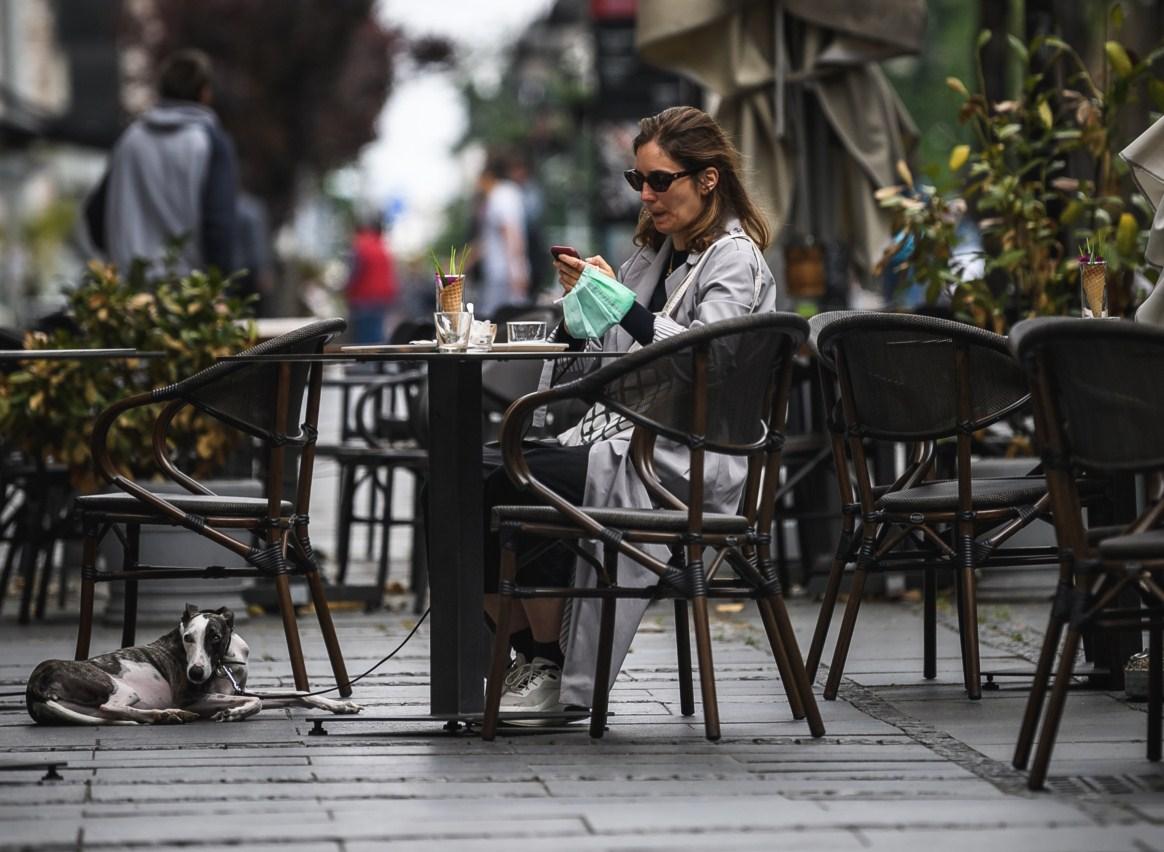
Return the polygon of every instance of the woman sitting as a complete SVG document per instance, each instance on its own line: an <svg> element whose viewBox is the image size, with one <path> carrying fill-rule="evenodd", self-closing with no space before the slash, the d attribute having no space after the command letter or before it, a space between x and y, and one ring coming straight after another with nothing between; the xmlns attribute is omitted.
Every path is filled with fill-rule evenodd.
<svg viewBox="0 0 1164 852"><path fill-rule="evenodd" d="M618 324L606 330L584 329L597 336L582 340L583 329L560 326L556 336L578 348L626 351L713 321L776 309L777 287L761 252L770 239L768 223L743 186L739 155L720 127L703 110L678 106L641 121L634 143L635 166L624 177L641 198L642 209L634 240L637 250L616 273L600 255L583 259L561 254L554 263L564 290L569 294L588 264L619 281L635 295ZM592 695L600 601L574 599L564 620L562 599L520 599L512 611L510 640L517 657L508 675L501 705L502 712L555 712L567 706L588 706ZM527 448L524 454L534 476L576 505L651 509L652 503L630 460L630 428L619 418L592 411L551 445ZM705 510L715 512L735 512L746 477L746 459L710 454L706 458ZM559 554L522 568L525 579L533 572L542 584L569 585L571 571L577 586L594 585L593 569ZM687 494L687 449L661 438L655 449L656 466L664 485L676 495ZM529 504L531 496L517 489L500 467L500 453L486 453L486 519L493 505ZM622 600L618 605L611 672L616 676L647 604L640 600ZM496 619L499 548L497 534L489 534L486 549L486 612ZM657 576L627 557L619 557L619 584L645 586L657 582ZM597 368L598 359L578 359L567 372ZM662 561L667 551L654 544Z"/></svg>

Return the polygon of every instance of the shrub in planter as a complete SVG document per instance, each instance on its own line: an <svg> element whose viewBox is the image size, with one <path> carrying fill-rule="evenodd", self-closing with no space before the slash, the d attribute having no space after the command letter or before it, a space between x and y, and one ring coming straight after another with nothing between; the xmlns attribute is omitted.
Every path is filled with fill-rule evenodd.
<svg viewBox="0 0 1164 852"><path fill-rule="evenodd" d="M178 381L255 342L254 323L239 322L252 316L249 301L229 294L229 279L214 273L193 272L181 277L170 268L157 277L148 277L139 265L123 277L111 266L92 262L79 286L67 293L66 326L50 333L32 332L26 336L25 348L129 348L166 353L163 358L110 362L96 360L27 362L21 369L0 377L0 431L11 445L34 458L67 465L74 487L85 492L99 485L90 462L89 437L94 416L112 402L133 393ZM187 407L175 419L172 430L174 461L197 479L211 475L219 469L237 440L236 433ZM116 463L134 478L147 479L157 475L152 462L152 417L157 412L145 407L125 413L110 436L110 450Z"/></svg>
<svg viewBox="0 0 1164 852"><path fill-rule="evenodd" d="M1119 115L1126 106L1144 98L1164 110L1164 83L1153 70L1164 48L1139 59L1115 40L1106 41L1103 74L1094 77L1076 51L1061 39L1042 35L1027 45L1011 36L1011 47L1024 69L1022 91L1013 99L992 102L954 77L946 82L961 100L958 119L973 131L974 144L954 146L948 159L955 186L943 190L915 185L903 165L904 186L880 189L880 203L895 210L901 233L882 261L924 287L929 303L948 300L956 317L1001 333L1023 317L1079 311L1078 248L1086 242L1107 262L1109 293L1116 316L1133 309L1132 278L1145 265L1144 251L1152 210L1146 199L1132 188L1125 165L1116 155L1127 143ZM974 273L950 266L957 221L964 214L973 215L982 238L982 250ZM1117 5L1112 12L1113 30L1122 24ZM977 42L980 52L991 36L984 31Z"/></svg>

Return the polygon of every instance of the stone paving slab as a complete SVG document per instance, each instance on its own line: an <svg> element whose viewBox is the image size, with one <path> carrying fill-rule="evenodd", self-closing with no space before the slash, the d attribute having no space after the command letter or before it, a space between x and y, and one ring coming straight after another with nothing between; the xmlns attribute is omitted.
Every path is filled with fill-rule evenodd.
<svg viewBox="0 0 1164 852"><path fill-rule="evenodd" d="M40 773L0 773L0 848L327 850L333 852L380 849L509 851L531 843L563 850L750 849L812 850L1011 849L1038 850L1164 850L1164 768L1144 761L1145 711L1108 692L1073 691L1052 766L1051 793L1032 794L1008 763L1027 693L1021 680L971 703L962 694L954 633L942 632L938 680L920 679L920 612L914 605L865 603L839 700L820 704L828 735L813 741L803 722L794 720L754 615L719 616L713 629L724 740L705 741L701 715L680 716L669 608L651 612L612 694L612 715L606 737L592 743L581 725L573 733L524 733L487 743L469 736L449 736L431 723L383 723L361 720L330 723L328 737L309 737L306 710L272 710L244 723L155 727L47 728L31 725L18 698L0 699L0 760L68 760L63 782L36 783ZM403 651L356 687L367 713L425 712L428 706L426 629ZM40 658L68 656L75 627L65 619L23 629L0 619L0 691L13 691ZM380 659L416 622L410 615L337 613L350 672L362 671ZM289 687L279 620L259 617L240 628L252 647L252 685ZM302 630L314 686L325 686L328 663L312 618L303 617ZM817 615L812 601L791 601L794 624L804 645ZM1030 665L1029 653L984 644L985 657L1015 669ZM118 631L103 627L94 634L94 650L116 646Z"/></svg>

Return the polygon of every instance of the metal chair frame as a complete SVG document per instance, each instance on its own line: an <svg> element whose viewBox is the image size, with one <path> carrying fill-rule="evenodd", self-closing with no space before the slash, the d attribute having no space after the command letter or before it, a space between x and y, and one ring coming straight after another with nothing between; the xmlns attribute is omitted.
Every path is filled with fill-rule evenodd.
<svg viewBox="0 0 1164 852"><path fill-rule="evenodd" d="M487 740L495 737L507 649L508 627L513 599L549 597L596 598L603 600L589 735L600 738L605 730L616 602L618 598L673 598L675 605L682 714L694 715L688 621L689 605L695 630L706 737L714 741L720 737L708 614L708 598L750 598L756 601L795 718L806 718L813 737L823 736L824 729L789 619L770 548L793 355L805 336L806 324L796 316L768 314L725 321L686 332L622 358L579 380L521 398L511 406L502 425L501 442L505 467L513 481L556 510L559 520L531 519L526 507L496 507L493 522L501 537L500 605L489 678L482 735ZM651 514L673 513L671 528L661 529L570 503L533 477L522 452L522 436L531 414L542 405L567 398L602 399L601 387L653 359L674 356L686 349L690 352L691 402L689 434L603 399L635 425L630 448L636 472L657 504L664 508ZM706 440L708 413L708 355L710 343L720 335L767 326L781 337L770 382L762 390L763 438L748 446L717 446ZM598 585L592 589L520 587L516 582L518 562L516 541L519 535L559 540L588 539L601 542L603 559L592 561L598 572ZM728 519L707 517L702 509L704 460L706 450L747 456L749 460L742 515ZM659 435L686 445L690 453L690 490L686 503L663 486L654 464L653 449ZM658 585L648 589L618 586L617 555L624 554L660 577ZM665 544L680 558L664 563L636 546L643 543ZM715 547L718 553L709 566L703 565L704 548ZM725 565L735 571L736 579L720 579L717 575Z"/></svg>
<svg viewBox="0 0 1164 852"><path fill-rule="evenodd" d="M121 645L134 644L138 582L174 578L212 578L226 576L268 577L274 582L296 688L305 691L309 686L289 585L291 571L305 576L341 696L352 692L308 532L311 489L320 402L323 364L313 363L306 369L283 361L260 367L275 373L275 409L271 431L248 424L193 397L196 392L216 382L227 381L242 369L261 369L245 362L221 362L181 382L128 397L109 406L95 419L90 449L99 475L135 500L125 507L100 508L101 495L77 498L84 534L80 617L75 658L88 658L96 582L125 582L125 609ZM266 509L259 514L232 508L232 498L217 495L176 467L169 455L166 436L175 416L190 405L256 439L264 447ZM223 503L204 516L180 509L181 498L156 493L118 471L108 449L108 438L119 417L129 410L164 403L154 422L152 450L159 471L194 495L217 499ZM184 527L245 559L251 568L153 566L139 562L140 526L158 524ZM292 345L307 346L316 353L347 325L342 319L318 322L254 347L253 353L275 354ZM96 570L98 542L111 530L121 540L125 554L121 570ZM294 503L287 509L283 500L285 447L301 448ZM294 400L302 400L306 382L306 410L302 424L293 434L288 425L300 412L290 410ZM266 544L247 544L227 534L229 530L248 531Z"/></svg>
<svg viewBox="0 0 1164 852"><path fill-rule="evenodd" d="M834 412L837 401L844 420L832 426L838 485L844 509L842 532L809 653L808 670L816 673L846 564L855 563L852 584L824 690L825 700L836 699L869 571L921 569L923 573L923 677L936 678L936 569L951 568L958 578L955 585L964 686L972 701L981 698L981 672L978 638L975 569L981 567L1043 564L1054 558L1053 549L1039 546L1003 548L1003 544L1035 519L1049 517L1050 499L1045 493L1030 503L993 508L975 507L971 447L973 433L1022 409L1030 395L1020 393L997 409L975 416L970 365L973 347L983 346L1006 355L1006 339L968 326L919 316L839 311L815 325L826 403ZM950 344L957 423L950 429L911 431L888 429L859 408L854 387L861 365L849 365L844 349L844 331L929 334ZM902 497L915 487L936 484L925 479L932 471L935 441L952 437L956 439L956 508L941 510L911 508L903 512L886 509L886 497ZM903 474L889 486L876 486L872 480L865 442L882 440L908 443L911 458ZM903 393L938 394L942 388L903 388ZM850 459L856 484L855 496L847 476ZM898 550L908 540L916 550ZM844 329L832 324L843 318Z"/></svg>
<svg viewBox="0 0 1164 852"><path fill-rule="evenodd" d="M1157 530L1164 519L1164 499L1151 500L1141 514L1113 536L1108 529L1091 536L1083 523L1079 475L1125 471L1149 472L1164 469L1164 441L1160 441L1157 457L1128 459L1105 469L1093 462L1095 448L1080 443L1079 430L1071 427L1062 403L1063 383L1071 379L1057 363L1050 345L1061 339L1075 344L1081 333L1104 336L1103 345L1146 344L1159 350L1164 364L1164 332L1124 322L1099 328L1087 320L1054 320L1028 320L1015 327L1012 344L1032 386L1036 434L1052 503L1060 552L1058 583L1012 763L1017 770L1029 767L1028 786L1034 791L1043 787L1073 673L1077 652L1087 630L1095 627L1149 632L1149 675L1147 756L1152 762L1161 760L1162 664L1164 649L1164 542L1155 543L1155 553L1129 560L1103 551L1112 545ZM1120 597L1130 588L1138 593L1142 607L1121 606ZM1036 744L1035 732L1042 716L1042 724ZM1119 387L1108 387L1118 395Z"/></svg>

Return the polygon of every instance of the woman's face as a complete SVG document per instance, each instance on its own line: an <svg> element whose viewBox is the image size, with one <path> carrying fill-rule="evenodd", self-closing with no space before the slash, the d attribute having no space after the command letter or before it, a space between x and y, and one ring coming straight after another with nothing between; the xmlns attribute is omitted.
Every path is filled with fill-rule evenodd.
<svg viewBox="0 0 1164 852"><path fill-rule="evenodd" d="M672 181L666 191L660 192L653 190L645 181L640 191L640 198L644 208L651 217L654 227L659 233L672 236L676 248L682 250L686 248L685 234L703 211L706 197L699 192L699 181L703 172L699 171ZM672 159L653 140L641 145L635 156L635 169L643 176L655 171L674 173L685 171L682 165Z"/></svg>

